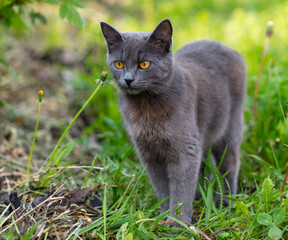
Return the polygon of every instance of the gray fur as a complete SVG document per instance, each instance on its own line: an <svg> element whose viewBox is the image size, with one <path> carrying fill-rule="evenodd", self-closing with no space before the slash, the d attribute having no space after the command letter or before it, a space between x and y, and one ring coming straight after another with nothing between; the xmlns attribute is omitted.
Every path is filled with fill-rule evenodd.
<svg viewBox="0 0 288 240"><path fill-rule="evenodd" d="M101 22L101 28L108 45L108 65L113 76L116 80L119 88L119 104L127 131L143 164L147 166L147 173L154 187L159 200L171 195L171 198L162 205L161 211L163 212L183 201L181 220L190 222L192 215L192 203L194 199L201 162L201 158L205 156L210 145L212 146L212 153L217 163L221 160L222 155L227 145L227 151L221 169L222 173L230 171L226 178L229 182L231 193L236 195L237 187L237 180L240 162L239 157L239 149L242 133L242 116L245 87L246 69L242 57L235 51L217 42L204 40L191 43L183 47L173 57L172 48L172 26L169 20L165 18L152 33L136 32L129 32L121 33L106 23ZM144 70L139 68L139 62L148 60L152 63L149 68ZM124 69L117 69L113 61L122 61L125 65ZM128 77L133 80L129 86L124 80Z"/></svg>

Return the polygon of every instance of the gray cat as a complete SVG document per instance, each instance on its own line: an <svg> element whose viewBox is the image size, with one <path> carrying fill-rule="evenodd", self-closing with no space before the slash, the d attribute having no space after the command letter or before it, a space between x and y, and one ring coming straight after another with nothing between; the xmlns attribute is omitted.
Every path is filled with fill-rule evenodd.
<svg viewBox="0 0 288 240"><path fill-rule="evenodd" d="M152 33L142 32L120 32L105 22L101 22L101 29L107 42L108 52L107 56L109 68L119 87L119 103L125 126L130 137L142 162L147 168L147 173L155 189L159 200L171 195L171 198L162 204L161 213L183 201L181 220L191 222L192 212L192 203L194 199L201 165L201 158L205 157L210 146L216 163L219 163L226 147L227 151L223 162L220 168L221 173L229 172L226 179L229 184L225 189L236 195L239 166L239 149L242 133L242 112L245 89L246 68L242 57L235 51L217 42L205 40L194 42L185 46L173 56L172 50L172 26L169 20L165 18Z"/></svg>

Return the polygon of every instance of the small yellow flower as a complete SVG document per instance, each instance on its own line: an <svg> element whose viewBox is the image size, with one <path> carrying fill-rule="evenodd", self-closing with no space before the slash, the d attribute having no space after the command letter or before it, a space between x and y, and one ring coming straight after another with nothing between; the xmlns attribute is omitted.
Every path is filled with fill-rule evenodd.
<svg viewBox="0 0 288 240"><path fill-rule="evenodd" d="M38 93L38 100L40 104L42 101L42 97L44 93L43 90L39 90Z"/></svg>
<svg viewBox="0 0 288 240"><path fill-rule="evenodd" d="M102 72L101 75L100 80L103 82L105 82L107 75L107 71L105 67L104 67Z"/></svg>

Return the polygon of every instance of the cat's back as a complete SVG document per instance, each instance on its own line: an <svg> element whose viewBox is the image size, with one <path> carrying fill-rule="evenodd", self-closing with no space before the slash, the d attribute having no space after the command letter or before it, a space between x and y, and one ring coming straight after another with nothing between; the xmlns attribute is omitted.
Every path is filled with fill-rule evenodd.
<svg viewBox="0 0 288 240"><path fill-rule="evenodd" d="M190 43L186 45L178 51L175 55L175 59L178 65L184 68L193 75L199 75L206 76L206 81L213 82L217 84L226 84L230 85L230 90L238 91L238 94L244 95L246 73L246 69L244 61L241 55L236 51L218 42L214 41L205 40L201 40Z"/></svg>
<svg viewBox="0 0 288 240"><path fill-rule="evenodd" d="M175 59L182 61L187 61L191 62L192 60L198 63L206 66L213 65L224 65L232 61L238 61L241 56L234 50L216 41L204 40L199 40L201 41L196 41L188 44L181 48L175 55Z"/></svg>

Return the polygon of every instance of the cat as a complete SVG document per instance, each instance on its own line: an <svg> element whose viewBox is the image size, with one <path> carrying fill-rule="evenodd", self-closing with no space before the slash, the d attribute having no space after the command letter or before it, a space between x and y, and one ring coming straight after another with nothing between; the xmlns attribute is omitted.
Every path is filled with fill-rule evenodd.
<svg viewBox="0 0 288 240"><path fill-rule="evenodd" d="M226 185L226 193L236 194L238 173L240 164L239 156L243 119L243 104L245 92L246 70L244 61L239 53L215 41L203 40L190 43L183 47L174 56L172 52L172 25L169 19L165 19L151 32L121 32L104 22L100 23L102 32L107 43L107 60L108 66L117 83L119 91L119 105L126 129L141 161L146 167L146 172L152 183L159 200L172 196L161 205L162 213L174 207L179 203L183 202L179 220L191 222L193 209L192 204L196 192L198 176L200 175L201 159L206 156L210 146L215 161L218 165L227 146L226 154L220 168L222 174L228 172L226 179L230 185Z"/></svg>

